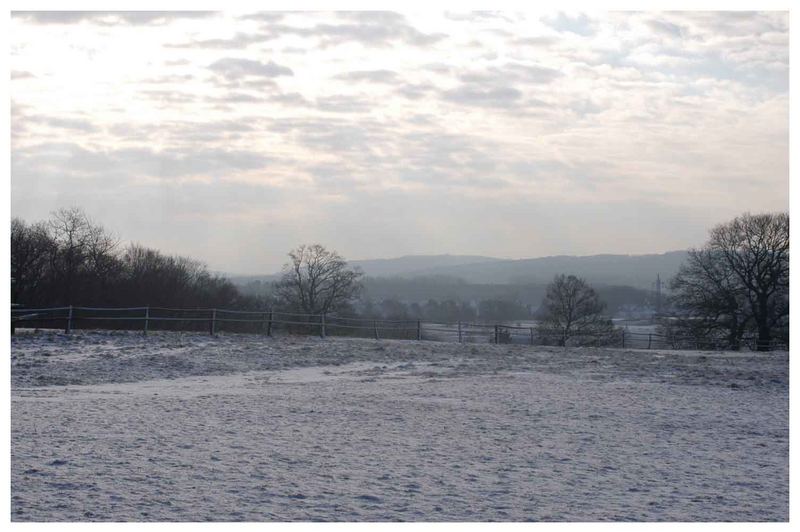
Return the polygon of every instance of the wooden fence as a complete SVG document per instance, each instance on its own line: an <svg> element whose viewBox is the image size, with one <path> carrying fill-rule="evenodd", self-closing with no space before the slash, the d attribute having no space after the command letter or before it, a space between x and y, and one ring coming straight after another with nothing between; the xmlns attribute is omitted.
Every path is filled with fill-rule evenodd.
<svg viewBox="0 0 800 532"><path fill-rule="evenodd" d="M270 337L281 334L362 337L378 339L397 339L471 343L546 345L558 345L556 332L544 330L534 326L523 326L504 323L493 324L462 322L445 323L416 320L394 320L341 316L334 314L308 314L275 310L249 311L222 309L184 309L157 307L100 308L93 307L66 306L47 308L11 308L11 332L15 333L17 327L48 329L63 329L67 334L77 329L140 330L145 336L150 331L161 330L207 332L212 335L222 332L262 334ZM567 342L567 346L599 346L638 349L694 349L717 350L725 346L712 340L670 336L654 333L632 332L621 327L603 335L587 334L571 334ZM752 349L756 347L752 339L742 344ZM769 347L787 349L782 344Z"/></svg>

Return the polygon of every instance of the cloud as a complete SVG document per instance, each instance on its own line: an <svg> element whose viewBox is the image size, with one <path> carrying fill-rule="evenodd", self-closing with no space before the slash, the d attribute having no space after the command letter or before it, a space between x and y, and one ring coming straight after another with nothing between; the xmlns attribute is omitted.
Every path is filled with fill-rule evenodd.
<svg viewBox="0 0 800 532"><path fill-rule="evenodd" d="M290 93L274 93L269 96L269 101L288 106L301 107L308 107L312 105L304 96L296 92Z"/></svg>
<svg viewBox="0 0 800 532"><path fill-rule="evenodd" d="M262 103L266 101L266 97L262 95L257 96L249 93L241 92L230 92L220 96L210 97L206 99L211 102L229 104L233 104Z"/></svg>
<svg viewBox="0 0 800 532"><path fill-rule="evenodd" d="M395 44L403 44L419 47L424 47L437 43L447 36L442 33L428 34L421 32L409 24L404 15L397 13L381 11L362 11L357 12L336 12L333 19L310 26L302 26L279 23L285 16L278 16L258 14L245 16L246 20L257 20L263 23L258 31L253 33L237 32L231 37L225 38L196 39L188 42L168 44L170 48L190 48L233 49L244 48L254 43L271 41L288 36L297 36L318 41L319 45L324 48L355 42L365 46L386 47Z"/></svg>
<svg viewBox="0 0 800 532"><path fill-rule="evenodd" d="M445 18L456 21L497 21L510 22L514 20L514 17L509 13L497 11L483 11L455 12L447 11L443 14Z"/></svg>
<svg viewBox="0 0 800 532"><path fill-rule="evenodd" d="M55 128L79 131L90 133L98 130L97 126L88 120L83 119L71 118L45 117L40 122L50 127Z"/></svg>
<svg viewBox="0 0 800 532"><path fill-rule="evenodd" d="M273 39L276 35L261 33L251 33L237 32L234 36L227 38L198 39L187 42L179 43L169 43L164 46L168 48L194 48L217 49L238 49L245 48L252 44Z"/></svg>
<svg viewBox="0 0 800 532"><path fill-rule="evenodd" d="M361 113L370 111L375 104L367 98L345 95L334 95L330 96L317 98L315 105L317 109L324 111L340 113Z"/></svg>
<svg viewBox="0 0 800 532"><path fill-rule="evenodd" d="M272 11L268 11L266 12L257 12L244 15L239 18L242 20L255 20L255 21L271 23L276 22L284 18L287 14L286 12Z"/></svg>
<svg viewBox="0 0 800 532"><path fill-rule="evenodd" d="M68 11L13 11L11 17L24 19L29 22L37 24L74 24L82 22L86 22L103 25L125 24L130 25L162 25L177 19L188 19L207 18L217 13L209 11Z"/></svg>
<svg viewBox="0 0 800 532"><path fill-rule="evenodd" d="M197 95L192 93L176 90L142 90L138 93L149 99L160 103L169 105L182 104L189 104L198 101L199 99Z"/></svg>
<svg viewBox="0 0 800 532"><path fill-rule="evenodd" d="M398 76L397 72L389 70L364 70L360 71L352 71L337 75L334 78L347 81L362 81L374 83L393 83L398 80Z"/></svg>
<svg viewBox="0 0 800 532"><path fill-rule="evenodd" d="M338 118L317 118L313 119L286 121L275 121L268 128L274 132L292 135L300 145L325 155L339 156L346 154L363 160L370 158L375 151L388 146L391 140L385 126L372 122L364 122L357 124Z"/></svg>
<svg viewBox="0 0 800 532"><path fill-rule="evenodd" d="M508 63L498 66L493 66L480 70L472 69L459 74L460 86L439 92L442 98L450 102L473 106L493 108L510 108L521 109L528 106L538 107L542 105L542 101L535 98L525 99L521 87L535 87L541 85L546 85L561 77L562 73L555 69L539 65L519 63Z"/></svg>
<svg viewBox="0 0 800 532"><path fill-rule="evenodd" d="M546 48L554 45L558 43L559 39L553 36L538 36L534 37L527 37L515 38L510 41L513 45Z"/></svg>
<svg viewBox="0 0 800 532"><path fill-rule="evenodd" d="M259 152L206 147L157 150L143 147L112 149L88 149L72 142L40 144L17 149L12 156L12 179L22 179L32 174L58 174L75 178L101 178L105 176L114 176L119 179L137 179L142 177L169 178L196 176L212 177L234 171L252 170L266 167L273 159Z"/></svg>
<svg viewBox="0 0 800 532"><path fill-rule="evenodd" d="M179 83L181 84L193 81L195 78L195 76L188 74L169 74L158 77L143 79L140 83L153 84L174 84Z"/></svg>
<svg viewBox="0 0 800 532"><path fill-rule="evenodd" d="M293 71L289 68L270 61L266 63L256 60L241 58L234 58L228 57L216 61L208 66L209 69L229 81L234 81L249 77L257 77L272 78L282 76L293 76Z"/></svg>
<svg viewBox="0 0 800 532"><path fill-rule="evenodd" d="M184 146L196 143L215 143L219 145L230 142L256 130L255 126L256 120L251 120L246 122L237 120L221 120L196 122L186 121L162 121L156 124L137 122L119 122L107 126L108 133L112 136L114 141L135 142L144 139L152 139L159 138L161 143L176 146Z"/></svg>
<svg viewBox="0 0 800 532"><path fill-rule="evenodd" d="M313 26L304 28L295 26L275 25L267 27L274 37L293 34L317 39L322 47L336 46L350 42L357 42L365 46L385 47L394 44L403 44L419 47L425 47L437 43L447 36L442 33L428 34L421 32L409 24L404 15L398 13L382 11L360 11L356 12L336 12L337 20L333 22L320 23Z"/></svg>
<svg viewBox="0 0 800 532"><path fill-rule="evenodd" d="M437 90L433 84L429 83L406 83L397 88L396 93L406 98L413 100L420 99L432 94L435 94Z"/></svg>
<svg viewBox="0 0 800 532"><path fill-rule="evenodd" d="M489 87L483 85L471 84L466 84L454 89L444 91L442 95L444 99L456 103L484 107L490 107L505 108L513 106L520 101L522 94L520 91L512 87L503 86Z"/></svg>
<svg viewBox="0 0 800 532"><path fill-rule="evenodd" d="M542 21L549 26L560 32L570 32L585 37L593 36L596 32L596 23L585 14L581 13L576 15L568 15L563 12L559 12L556 16L547 16L542 18Z"/></svg>
<svg viewBox="0 0 800 532"><path fill-rule="evenodd" d="M680 37L687 33L687 28L682 26L665 21L656 19L649 19L644 22L652 31L671 37Z"/></svg>
<svg viewBox="0 0 800 532"><path fill-rule="evenodd" d="M68 130L74 133L94 133L98 131L97 125L87 119L71 116L53 116L30 113L29 109L21 107L12 103L11 124L13 133L18 135L24 132L29 132L32 125L56 130ZM41 129L36 132L42 135ZM59 135L63 134L63 131L59 131Z"/></svg>
<svg viewBox="0 0 800 532"><path fill-rule="evenodd" d="M12 70L10 76L10 80L28 79L35 78L33 74L27 71Z"/></svg>
<svg viewBox="0 0 800 532"><path fill-rule="evenodd" d="M520 63L507 63L500 66L495 66L482 70L471 70L460 74L459 79L465 82L490 83L497 84L506 84L510 82L517 82L539 84L547 84L559 78L562 74L559 70L539 65Z"/></svg>

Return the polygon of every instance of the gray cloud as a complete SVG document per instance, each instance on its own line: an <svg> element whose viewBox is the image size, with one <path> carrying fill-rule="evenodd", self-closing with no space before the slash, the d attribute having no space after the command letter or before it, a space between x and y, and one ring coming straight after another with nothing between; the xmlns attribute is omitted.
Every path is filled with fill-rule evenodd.
<svg viewBox="0 0 800 532"><path fill-rule="evenodd" d="M398 79L397 72L389 70L365 70L363 71L352 71L337 75L336 79L351 81L363 81L375 83L395 83Z"/></svg>
<svg viewBox="0 0 800 532"><path fill-rule="evenodd" d="M674 13L674 18L685 20L702 30L710 32L718 36L737 37L744 37L773 32L785 33L789 31L788 16L784 16L785 12L724 11L704 11L699 12Z"/></svg>
<svg viewBox="0 0 800 532"><path fill-rule="evenodd" d="M73 24L86 21L92 23L106 25L120 24L135 25L161 25L176 19L191 18L207 18L217 13L209 11L13 11L12 17L25 19L26 21L38 24Z"/></svg>
<svg viewBox="0 0 800 532"><path fill-rule="evenodd" d="M498 20L506 22L512 22L515 18L508 13L496 11L482 11L460 12L452 12L448 11L443 14L445 18L456 21L482 21L487 20L494 21Z"/></svg>
<svg viewBox="0 0 800 532"><path fill-rule="evenodd" d="M191 81L195 79L195 76L188 74L172 74L158 77L145 79L141 81L142 83L153 84L163 84L186 83Z"/></svg>
<svg viewBox="0 0 800 532"><path fill-rule="evenodd" d="M404 23L396 23L387 26L367 19L358 24L320 24L313 28L310 34L319 37L323 46L330 46L342 44L351 41L356 41L366 45L377 46L388 46L393 42L398 41L415 46L424 47L435 43L443 39L445 35L440 33L434 34L425 34Z"/></svg>
<svg viewBox="0 0 800 532"><path fill-rule="evenodd" d="M381 11L360 11L358 12L335 12L336 20L332 22L319 23L313 26L305 27L278 23L283 17L273 13L249 15L244 18L264 21L260 30L254 33L239 32L229 38L199 39L191 41L166 45L173 48L203 48L232 49L243 48L255 43L269 41L290 35L316 39L323 48L351 42L358 42L366 46L388 46L398 43L422 47L438 42L447 36L441 33L429 34L421 32L409 24L404 15L398 13Z"/></svg>
<svg viewBox="0 0 800 532"><path fill-rule="evenodd" d="M251 170L266 167L273 159L258 152L204 147L200 148L170 149L158 151L147 148L130 148L99 150L88 149L73 143L43 143L15 150L12 159L12 174L19 172L18 177L38 172L45 174L55 172L76 177L94 177L109 175L133 179L145 176L165 178L172 178L196 175L213 176L234 170Z"/></svg>
<svg viewBox="0 0 800 532"><path fill-rule="evenodd" d="M229 38L198 39L182 43L176 43L164 44L168 48L195 48L218 49L240 49L259 42L275 39L275 35L270 33L249 33L239 32Z"/></svg>
<svg viewBox="0 0 800 532"><path fill-rule="evenodd" d="M462 73L459 77L460 81L471 83L481 83L504 84L511 82L542 84L550 83L563 75L555 69L538 65L534 65L519 63L507 63L501 66L496 66L480 71L474 70Z"/></svg>
<svg viewBox="0 0 800 532"><path fill-rule="evenodd" d="M522 98L522 93L513 87L499 86L494 87L475 84L466 84L454 89L445 91L441 94L445 100L461 104L485 107L495 107L504 108L514 106Z"/></svg>
<svg viewBox="0 0 800 532"><path fill-rule="evenodd" d="M203 122L165 121L156 124L123 122L113 124L107 127L107 131L118 139L126 142L157 138L165 143L173 146L188 145L197 142L217 142L222 143L242 137L246 133L256 131L254 124L257 121L253 119L246 122L235 120L209 121Z"/></svg>
<svg viewBox="0 0 800 532"><path fill-rule="evenodd" d="M656 19L649 19L644 22L652 31L671 37L680 37L686 33L687 33L687 28L667 21Z"/></svg>
<svg viewBox="0 0 800 532"><path fill-rule="evenodd" d="M313 105L304 96L296 92L290 93L274 93L269 96L269 100L286 106L307 107Z"/></svg>
<svg viewBox="0 0 800 532"><path fill-rule="evenodd" d="M358 42L366 46L388 46L394 43L401 43L414 46L424 47L438 42L447 36L441 33L429 34L421 32L409 24L404 15L398 13L382 11L361 11L357 12L337 12L336 16L343 22L337 23L321 23L311 27L303 28L294 26L274 25L268 27L274 38L284 35L294 34L318 39L323 47L333 46L350 42Z"/></svg>
<svg viewBox="0 0 800 532"><path fill-rule="evenodd" d="M386 147L390 140L383 126L372 123L365 123L361 125L355 125L345 121L317 119L318 120L298 121L287 124L278 124L278 130L287 129L294 132L299 143L311 149L330 154L346 154L360 158L370 158L376 149L380 147Z"/></svg>
<svg viewBox="0 0 800 532"><path fill-rule="evenodd" d="M72 130L81 131L89 133L97 131L98 129L95 124L94 124L88 120L75 118L46 117L41 121L49 127Z"/></svg>
<svg viewBox="0 0 800 532"><path fill-rule="evenodd" d="M558 43L559 41L556 37L546 36L538 36L534 37L515 38L511 40L512 44L520 46L540 47L544 48L552 46Z"/></svg>
<svg viewBox="0 0 800 532"><path fill-rule="evenodd" d="M481 70L472 70L461 73L457 78L462 82L460 86L439 92L442 98L451 102L482 107L509 108L519 109L528 105L541 106L542 102L534 98L523 99L523 93L518 87L529 85L546 85L563 76L557 69L536 65L517 63L507 63L500 66L494 66Z"/></svg>
<svg viewBox="0 0 800 532"><path fill-rule="evenodd" d="M436 93L436 87L429 83L406 83L398 88L395 92L404 97L413 100L419 99L427 96Z"/></svg>
<svg viewBox="0 0 800 532"><path fill-rule="evenodd" d="M243 103L245 104L250 103L262 103L266 101L266 99L263 95L259 96L243 92L237 92L229 92L222 96L211 97L207 98L208 101L218 103L232 104Z"/></svg>
<svg viewBox="0 0 800 532"><path fill-rule="evenodd" d="M169 105L180 104L186 104L198 101L198 96L194 94L182 91L174 90L143 90L138 93L149 99L160 103Z"/></svg>
<svg viewBox="0 0 800 532"><path fill-rule="evenodd" d="M276 22L282 19L291 12L269 11L264 12L257 12L244 15L238 18L245 20L253 20L261 22L265 22L269 23Z"/></svg>
<svg viewBox="0 0 800 532"><path fill-rule="evenodd" d="M233 58L229 57L220 59L209 65L209 69L226 79L236 81L248 77L259 77L272 78L282 76L293 76L293 71L289 68L275 63L271 61L264 63L260 61L243 58Z"/></svg>
<svg viewBox="0 0 800 532"><path fill-rule="evenodd" d="M10 75L10 79L12 80L25 79L29 79L37 77L32 74L32 73L25 71L18 71L12 70Z"/></svg>
<svg viewBox="0 0 800 532"><path fill-rule="evenodd" d="M97 126L90 121L84 118L51 116L35 114L30 113L18 106L12 104L12 130L18 134L29 129L31 125L39 125L55 129L70 130L76 132L92 133L98 131Z"/></svg>
<svg viewBox="0 0 800 532"><path fill-rule="evenodd" d="M576 16L570 16L560 11L555 17L543 17L542 21L559 32L569 32L586 37L596 34L596 23L585 14L582 13Z"/></svg>
<svg viewBox="0 0 800 532"><path fill-rule="evenodd" d="M357 125L345 120L315 119L289 122L274 122L268 129L294 136L300 144L310 149L336 158L335 162L314 163L307 166L306 170L320 184L342 190L342 183L331 183L339 178L355 187L363 187L391 181L410 182L429 188L449 187L482 188L493 186L501 187L503 181L494 171L500 164L496 155L498 147L493 141L475 136L448 134L426 120L414 120L417 131L409 131L403 122L360 121Z"/></svg>
<svg viewBox="0 0 800 532"><path fill-rule="evenodd" d="M345 95L336 95L332 96L317 98L315 105L317 109L328 112L345 113L357 113L368 112L373 108L374 104L369 98Z"/></svg>

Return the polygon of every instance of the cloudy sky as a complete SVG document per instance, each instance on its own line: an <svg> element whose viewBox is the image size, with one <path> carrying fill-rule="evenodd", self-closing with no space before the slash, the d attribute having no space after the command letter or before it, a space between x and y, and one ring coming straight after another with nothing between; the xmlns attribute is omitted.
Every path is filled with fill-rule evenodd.
<svg viewBox="0 0 800 532"><path fill-rule="evenodd" d="M520 258L560 254L649 253L702 245L709 228L743 212L788 210L789 16L782 12L600 13L402 13L378 12L156 13L16 12L11 19L11 214L32 221L44 219L56 208L78 206L122 239L205 260L212 269L236 273L264 273L279 269L289 249L303 242L319 242L353 259L446 253Z"/></svg>

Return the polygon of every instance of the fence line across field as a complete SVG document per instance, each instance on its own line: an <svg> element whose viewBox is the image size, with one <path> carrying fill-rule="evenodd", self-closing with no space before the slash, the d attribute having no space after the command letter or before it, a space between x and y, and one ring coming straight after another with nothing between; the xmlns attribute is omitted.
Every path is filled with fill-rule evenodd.
<svg viewBox="0 0 800 532"><path fill-rule="evenodd" d="M158 323L173 324L173 330L186 330L189 324L207 323L209 334L216 334L220 324L260 324L260 333L272 336L277 326L301 327L304 334L317 334L323 338L333 331L368 331L375 339L397 336L408 339L474 343L479 340L491 343L511 343L535 345L537 340L558 338L558 331L551 331L532 326L462 322L443 323L430 321L362 318L332 314L308 314L270 309L255 311L207 308L125 307L112 308L98 307L67 306L44 308L11 308L12 335L17 327L29 323L63 323L65 332L70 334L76 322L142 322L141 329L145 335ZM717 348L715 342L648 332L634 332L621 329L611 334L569 333L570 338L589 338L596 345L646 349L660 348L681 349ZM180 313L184 315L162 315L166 313ZM122 327L125 331L135 329Z"/></svg>

